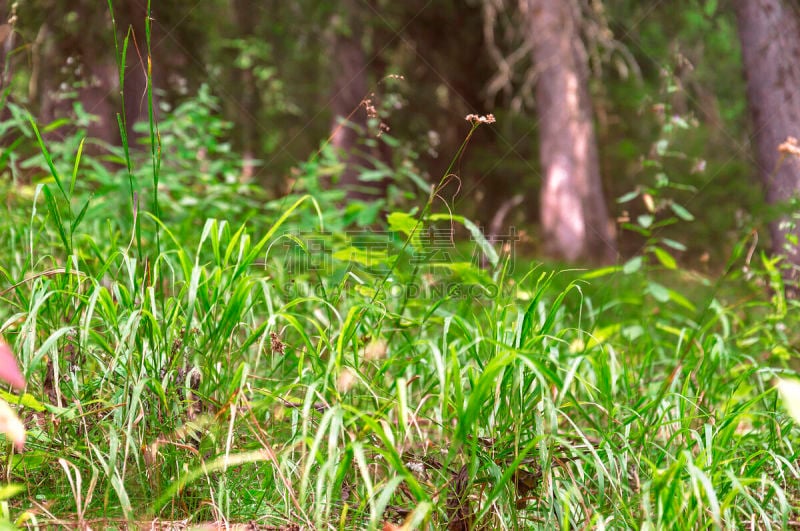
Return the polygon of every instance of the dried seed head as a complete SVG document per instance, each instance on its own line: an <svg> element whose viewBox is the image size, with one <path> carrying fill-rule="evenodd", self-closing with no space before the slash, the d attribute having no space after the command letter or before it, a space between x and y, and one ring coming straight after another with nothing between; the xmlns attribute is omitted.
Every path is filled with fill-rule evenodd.
<svg viewBox="0 0 800 531"><path fill-rule="evenodd" d="M277 353L282 354L285 352L285 345L280 339L276 332L270 332L271 344L271 349L273 353Z"/></svg>
<svg viewBox="0 0 800 531"><path fill-rule="evenodd" d="M370 95L362 100L362 104L364 107L369 118L378 118L379 116L377 109L373 101L374 94L370 94Z"/></svg>

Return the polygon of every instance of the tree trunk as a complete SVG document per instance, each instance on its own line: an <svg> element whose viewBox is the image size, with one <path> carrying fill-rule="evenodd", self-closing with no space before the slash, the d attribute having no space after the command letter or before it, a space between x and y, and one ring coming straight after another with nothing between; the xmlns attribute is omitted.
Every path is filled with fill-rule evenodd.
<svg viewBox="0 0 800 531"><path fill-rule="evenodd" d="M737 0L734 4L737 19L747 86L747 100L753 123L758 172L765 189L769 204L784 204L800 192L800 157L780 152L778 148L790 137L800 138L800 18L796 4L780 0ZM770 225L773 253L787 255L789 262L795 266L792 271L788 271L787 278L797 278L797 269L800 264L800 251L797 245L787 246L787 236L800 237L800 229L787 226L784 219L773 221Z"/></svg>
<svg viewBox="0 0 800 531"><path fill-rule="evenodd" d="M110 17L107 9L97 9L97 3L86 0L77 0L70 3L55 3L44 7L44 19L31 47L32 69L29 85L29 98L37 112L37 118L44 124L60 118L73 116L73 92L85 111L98 117L87 128L87 136L114 145L119 144L119 129L115 115L119 107L119 79L109 27ZM137 58L135 67L131 58L136 55L135 46L131 43L128 50L129 66L125 75L127 109L129 129L133 122L130 110L139 106L146 81ZM133 4L141 6L145 0L131 0L123 9L115 10L121 34L126 30L128 18L139 18L144 23L146 10L142 8L134 16L127 13L134 11ZM59 128L47 135L51 139L62 138L73 129ZM86 147L90 154L102 151L89 142ZM136 35L142 49L144 29ZM22 12L19 19L23 22L32 15ZM138 79L137 91L127 87ZM72 19L82 21L79 26Z"/></svg>
<svg viewBox="0 0 800 531"><path fill-rule="evenodd" d="M242 116L239 125L242 152L243 168L242 180L246 182L252 178L255 172L255 167L257 135L257 119L259 108L261 104L258 92L253 64L236 70L235 74L238 78L238 83L232 88L236 95L236 105ZM240 38L250 39L255 35L258 18L258 11L253 10L251 0L233 0L232 4L237 33Z"/></svg>
<svg viewBox="0 0 800 531"><path fill-rule="evenodd" d="M16 8L12 8L12 12L8 14L5 0L0 0L0 16L2 16L0 27L0 57L4 66L0 69L0 90L4 89L10 85L13 73L12 53L15 47L14 21Z"/></svg>
<svg viewBox="0 0 800 531"><path fill-rule="evenodd" d="M368 116L366 106L362 103L364 99L369 97L367 81L368 66L362 41L363 29L356 12L358 6L351 0L346 0L340 12L345 19L332 22L333 33L332 54L333 94L330 104L332 112L331 137L331 145L339 152L345 167L339 179L339 184L346 190L348 199L357 199L366 200L384 196L387 182L383 181L361 182L359 176L363 169L373 167L372 161L382 158L385 154L367 147L364 142L368 133Z"/></svg>
<svg viewBox="0 0 800 531"><path fill-rule="evenodd" d="M129 27L133 27L133 35L127 51L124 85L123 89L125 118L127 127L126 134L132 147L137 144L134 126L138 121L145 121L149 120L148 111L147 47L145 26L148 15L147 6L147 0L127 0L117 15L118 29L127 33ZM153 57L153 79L155 86L160 86L158 73L165 67L157 57ZM159 42L157 24L152 24L151 43ZM124 38L124 33L120 38L120 44ZM154 108L157 109L154 96ZM136 45L132 42L135 36Z"/></svg>
<svg viewBox="0 0 800 531"><path fill-rule="evenodd" d="M544 175L541 197L541 221L546 250L551 254L570 261L585 259L603 262L614 261L616 254L615 230L609 219L602 188L590 98L587 85L588 75L587 55L579 34L579 12L572 0L526 0L533 57L538 73L535 96L539 119L540 157Z"/></svg>

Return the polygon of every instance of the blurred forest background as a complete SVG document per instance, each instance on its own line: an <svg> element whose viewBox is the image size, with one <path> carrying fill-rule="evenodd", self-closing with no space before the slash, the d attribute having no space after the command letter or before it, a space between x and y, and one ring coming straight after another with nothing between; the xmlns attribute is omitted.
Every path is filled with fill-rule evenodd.
<svg viewBox="0 0 800 531"><path fill-rule="evenodd" d="M230 163L232 182L257 186L275 199L291 191L302 168L321 147L343 149L346 165L330 170L352 198L399 204L426 192L427 183L439 181L469 130L465 115L493 113L496 124L479 128L455 166L450 195L458 212L497 232L500 224L518 226L525 250L568 258L609 258L608 249L629 256L637 252L664 211L694 223L661 228L683 263L713 272L723 266L732 244L754 229L764 234L760 244L768 244L767 214L750 139L746 87L735 4L721 0L579 0L575 2L490 0L325 1L176 0L151 4L152 71L157 117L162 129L180 120L200 120L200 130L187 126L184 140L162 145L162 156L184 150L187 160L211 162L223 155ZM135 123L147 119L145 0L131 0L113 5L119 49L128 35L127 63L121 92L110 7L96 0L0 3L10 22L2 27L6 60L2 79L7 91L6 119L14 115L15 104L33 111L52 138L66 138L83 123L89 134L87 151L99 154L121 142L117 114L124 98L124 130L146 150L148 134ZM547 125L544 111L561 108L558 100L543 107L542 79L557 79L542 50L559 45L564 38L577 64L555 63L584 75L601 187L592 189L592 203L573 208L587 210L586 224L612 241L605 251L548 248L548 239L575 215L566 202L555 207L566 211L548 228L541 201L547 153L562 148L548 143L560 132ZM39 174L25 171L23 145L16 144L14 153L6 152L15 185L24 185ZM548 35L547 15L557 20ZM16 138L6 131L6 147ZM197 171L186 167L188 180Z"/></svg>

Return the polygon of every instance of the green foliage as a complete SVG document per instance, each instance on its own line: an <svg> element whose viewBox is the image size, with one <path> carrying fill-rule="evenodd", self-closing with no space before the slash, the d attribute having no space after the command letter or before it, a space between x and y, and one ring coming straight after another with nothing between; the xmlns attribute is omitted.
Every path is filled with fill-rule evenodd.
<svg viewBox="0 0 800 531"><path fill-rule="evenodd" d="M169 220L192 220L198 225L206 217L228 218L233 217L243 218L259 208L259 202L265 199L264 193L254 183L244 182L241 155L233 152L227 140L231 135L232 124L221 119L218 114L218 100L211 93L207 86L202 86L196 97L182 103L173 109L166 105L161 108L163 118L159 122L159 130L166 132L160 136L160 155L163 161L160 167L161 194L165 199L163 216ZM136 176L138 182L143 182L148 168L141 161L134 161L134 166L142 169ZM138 131L147 132L147 124L141 124Z"/></svg>
<svg viewBox="0 0 800 531"><path fill-rule="evenodd" d="M790 415L779 407L773 381L796 373L798 301L786 300L778 262L759 253L751 238L737 238L723 275L712 279L683 268L677 256L685 247L676 237L699 212L681 195L698 187L679 170L696 162L678 147L691 122L665 107L637 189L619 200L631 207L629 228L643 245L626 264L590 271L558 271L488 242L475 223L441 201L453 168L476 131L474 123L439 183L427 189L414 152L399 144L401 178L386 202L342 204L343 192L323 185L341 172L341 162L325 145L297 169L292 192L276 200L242 180L240 157L226 142L232 133L209 90L203 90L142 130L146 148L104 146L85 139L90 119L77 105L75 123L38 124L13 103L0 130L14 137L2 157L4 211L0 221L0 331L19 356L30 384L26 396L2 395L18 408L29 430L25 453L5 452L8 485L0 491L0 526L46 526L56 519L74 528L174 521L259 522L263 525L377 529L392 521L410 528L442 528L459 520L474 528L699 527L785 527L797 518L796 397L781 384ZM241 59L264 60L267 51L240 46ZM409 205L422 189L428 200Z"/></svg>
<svg viewBox="0 0 800 531"><path fill-rule="evenodd" d="M233 127L226 140L236 152L253 156L260 164L252 182L270 190L284 192L293 169L330 133L330 116L326 115L334 76L328 60L332 35L349 34L348 19L363 26L356 34L370 65L368 85L385 108L415 110L392 115L391 134L414 146L413 169L395 163L392 169L412 177L440 176L464 134L463 124L454 118L473 112L492 111L500 118L497 128L480 132L472 141L469 166L476 176L466 176L458 211L485 226L504 200L524 189L527 197L536 198L540 179L537 164L536 131L530 120L534 76L520 38L526 31L512 2L468 2L429 11L419 2L374 2L371 9L351 9L348 17L324 2L305 1L267 6L211 0L196 6L184 1L155 6L154 39L174 46L156 46L152 60L161 102L175 110L207 84L221 101L211 107ZM672 237L686 245L682 263L718 271L741 232L759 224L764 216L747 144L744 87L736 26L731 8L716 0L683 0L674 5L621 1L582 3L592 77L591 86L607 197L610 201L642 183L641 157L661 132L663 118L651 110L653 103L665 103L693 128L672 144L673 150L705 164L704 172L694 172L675 159L664 168L672 182L690 183L702 192L684 203L697 217L689 238ZM85 97L113 61L105 53L114 37L105 3L82 0L66 4L50 1L20 5L14 28L18 47L9 61L15 75L9 98L39 113L50 98L62 113L69 111L69 101ZM122 3L115 11L117 45L128 50L129 81L145 66L138 63L146 48L142 10ZM403 73L408 88L399 95L384 91L386 73ZM620 247L631 256L642 242L632 233L626 233ZM537 206L531 203L514 221L533 224L537 218ZM487 43L484 31L489 23L496 24L495 49ZM93 125L114 132L111 112ZM117 88L103 85L113 107L118 108ZM444 27L460 27L458 39L440 29ZM392 200L405 199L408 189L402 187ZM490 10L497 10L492 20L483 19ZM664 96L667 75L671 92ZM507 77L508 86L495 83Z"/></svg>
<svg viewBox="0 0 800 531"><path fill-rule="evenodd" d="M316 192L258 205L255 194L225 175L236 171L235 157L220 140L224 133L206 93L161 124L161 219L154 218L140 202L144 263L130 245L135 227L109 217L113 205L130 213L124 172L109 172L92 155L65 152L75 139L42 143L49 156L39 156L33 196L13 192L5 211L2 332L16 349L45 412L33 423L31 400L19 402L30 433L26 452L10 456L10 479L26 489L8 501L11 521L33 523L32 500L46 500L51 514L76 520L123 518L142 524L152 518L304 523L313 526L380 528L386 520L441 527L461 514L479 526L598 525L666 527L737 524L754 519L772 528L793 518L794 428L777 405L771 382L797 354L790 300L761 298L759 282L781 283L776 265L765 258L756 265L745 240L731 259L728 275L713 283L681 269L671 254L675 247L657 228L691 216L670 197L673 182L657 181L627 200L651 196L653 211L633 226L647 241L643 255L616 269L556 273L494 249L468 219L433 210L435 191L421 208L390 213L384 230L376 217L342 216L336 192L323 192L317 183L337 161L323 154L304 165L298 189ZM138 195L148 193L143 169L150 162L132 149ZM208 167L192 179L192 162L206 149ZM453 246L457 225L473 239L468 246ZM35 125L21 123L33 136L22 136L36 146Z"/></svg>

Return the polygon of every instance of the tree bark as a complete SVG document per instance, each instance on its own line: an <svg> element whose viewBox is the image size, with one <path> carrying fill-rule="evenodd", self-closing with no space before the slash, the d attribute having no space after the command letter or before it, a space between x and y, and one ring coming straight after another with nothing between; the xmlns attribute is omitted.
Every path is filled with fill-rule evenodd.
<svg viewBox="0 0 800 531"><path fill-rule="evenodd" d="M117 15L118 29L125 32L120 38L121 43L130 26L134 29L125 60L126 65L123 91L124 99L124 109L127 129L126 134L132 147L136 145L134 126L137 122L148 120L148 109L147 48L145 26L148 15L147 8L147 0L127 0ZM151 42L158 42L158 35L157 25L152 25ZM156 73L163 67L157 58L153 58L153 69ZM136 43L132 42L135 36Z"/></svg>
<svg viewBox="0 0 800 531"><path fill-rule="evenodd" d="M387 158L387 154L367 147L364 142L368 133L368 113L363 101L369 97L367 80L368 66L362 40L363 28L356 11L358 6L351 0L344 0L341 12L344 19L332 23L333 30L332 55L333 95L330 104L332 112L331 137L331 145L339 152L345 167L339 179L339 185L346 190L348 199L368 200L384 196L387 183L385 181L361 182L358 177L363 169L373 167L372 160Z"/></svg>
<svg viewBox="0 0 800 531"><path fill-rule="evenodd" d="M612 262L616 256L615 230L609 219L602 187L591 105L587 84L588 80L587 54L580 37L578 25L580 14L572 0L527 0L529 27L533 59L538 72L535 95L539 120L540 158L544 174L541 196L541 218L545 247L550 254L569 261L586 260Z"/></svg>
<svg viewBox="0 0 800 531"><path fill-rule="evenodd" d="M236 101L242 115L239 126L243 161L243 168L242 180L249 181L255 173L255 158L257 138L257 119L260 102L253 65L236 70L239 83L233 88L237 96ZM258 18L252 7L250 0L233 0L232 5L238 36L245 38L251 38L255 35Z"/></svg>
<svg viewBox="0 0 800 531"><path fill-rule="evenodd" d="M29 84L29 99L40 123L50 123L56 119L72 116L73 98L65 96L74 89L80 103L87 112L98 115L111 111L105 99L110 89L107 85L109 78L102 69L103 62L93 45L97 33L84 30L66 21L72 16L92 28L103 25L103 20L86 2L78 1L68 6L53 4L44 6L43 19L38 28L37 35L31 46L32 68ZM116 129L112 113L107 118L103 117L87 126L88 132L92 137L107 140ZM61 139L72 127L63 127L51 132L46 136L50 139ZM21 6L20 22L24 24L33 19L32 14L25 11L25 7ZM107 62L113 66L112 59Z"/></svg>
<svg viewBox="0 0 800 531"><path fill-rule="evenodd" d="M779 146L790 137L800 138L800 17L797 4L782 0L737 0L734 4L742 50L743 63L747 86L747 99L752 121L758 171L770 205L785 203L800 193L800 158L794 155L779 152ZM796 245L787 246L787 236L800 237L800 228L788 226L782 218L769 224L773 253L786 255L793 268L787 272L787 279L798 279L797 270L800 265L800 251Z"/></svg>

